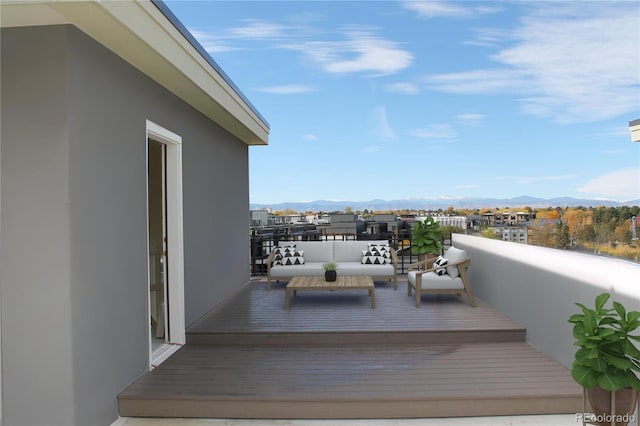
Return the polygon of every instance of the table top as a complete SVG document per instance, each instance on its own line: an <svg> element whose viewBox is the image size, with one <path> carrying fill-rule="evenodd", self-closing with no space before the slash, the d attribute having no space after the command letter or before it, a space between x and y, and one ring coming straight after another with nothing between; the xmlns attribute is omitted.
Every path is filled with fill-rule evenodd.
<svg viewBox="0 0 640 426"><path fill-rule="evenodd" d="M347 289L370 288L374 287L372 276L346 276L338 275L337 280L333 282L326 282L323 276L295 277L288 283L287 288L302 289Z"/></svg>

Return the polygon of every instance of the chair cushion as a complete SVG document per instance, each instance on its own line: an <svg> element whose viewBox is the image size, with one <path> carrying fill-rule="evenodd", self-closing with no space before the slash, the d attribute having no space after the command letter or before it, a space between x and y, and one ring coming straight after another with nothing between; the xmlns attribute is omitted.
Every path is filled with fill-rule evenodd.
<svg viewBox="0 0 640 426"><path fill-rule="evenodd" d="M459 249L453 246L445 251L444 256L447 260L448 264L452 264L463 261L467 258L466 250ZM459 277L459 272L457 266L453 266L451 267L447 267L447 273L453 278Z"/></svg>
<svg viewBox="0 0 640 426"><path fill-rule="evenodd" d="M460 277L454 278L447 274L439 276L433 271L422 274L422 282L421 289L447 290L464 290L464 285ZM408 281L415 286L416 274L417 271L410 271L407 275Z"/></svg>

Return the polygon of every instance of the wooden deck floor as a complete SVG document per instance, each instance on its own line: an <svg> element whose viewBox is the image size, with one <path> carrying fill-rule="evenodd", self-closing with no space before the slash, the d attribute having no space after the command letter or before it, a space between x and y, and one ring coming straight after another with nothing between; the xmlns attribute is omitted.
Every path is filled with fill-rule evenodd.
<svg viewBox="0 0 640 426"><path fill-rule="evenodd" d="M396 291L385 282L376 282L377 309L371 310L368 296L362 292L310 293L299 294L289 311L284 309L284 287L275 285L273 291L267 292L265 283L258 282L243 290L239 295L202 318L188 330L188 344L163 364L134 383L119 395L120 415L134 417L277 418L403 418L574 413L581 411L581 391L566 369L525 342L523 328L481 302L477 308L471 308L463 298L423 296L423 306L416 310L414 299L406 296L406 283Z"/></svg>
<svg viewBox="0 0 640 426"><path fill-rule="evenodd" d="M272 291L266 291L266 282L256 282L246 288L235 297L195 322L187 331L187 343L226 344L240 343L245 344L280 344L339 343L429 343L502 341L525 340L526 329L480 301L477 308L471 308L464 297L423 295L421 308L416 308L414 296L408 297L405 280L399 282L398 290L394 290L391 283L384 281L376 281L376 309L370 309L370 300L366 292L359 291L321 292L298 293L289 310L285 310L285 283L272 283Z"/></svg>

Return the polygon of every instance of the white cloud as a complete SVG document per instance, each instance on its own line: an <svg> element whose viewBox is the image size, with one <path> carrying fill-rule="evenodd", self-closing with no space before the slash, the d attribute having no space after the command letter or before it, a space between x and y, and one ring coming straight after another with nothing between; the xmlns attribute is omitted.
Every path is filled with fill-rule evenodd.
<svg viewBox="0 0 640 426"><path fill-rule="evenodd" d="M513 70L507 69L494 69L490 70L475 70L471 71L427 76L425 79L429 88L450 93L463 94L477 94L514 93L525 93L530 91L530 83L524 76Z"/></svg>
<svg viewBox="0 0 640 426"><path fill-rule="evenodd" d="M374 108L372 115L372 127L377 137L384 139L390 139L392 140L397 139L397 134L391 126L388 119L386 109L383 105L378 107Z"/></svg>
<svg viewBox="0 0 640 426"><path fill-rule="evenodd" d="M313 141L318 140L318 137L314 134L305 134L303 137L303 139L309 141Z"/></svg>
<svg viewBox="0 0 640 426"><path fill-rule="evenodd" d="M478 126L482 125L486 116L482 114L474 113L468 113L464 114L460 114L455 117L461 124L469 126Z"/></svg>
<svg viewBox="0 0 640 426"><path fill-rule="evenodd" d="M193 29L189 29L189 31L194 37L208 53L213 54L230 51L237 50L237 48L217 37L215 37L210 34L206 32Z"/></svg>
<svg viewBox="0 0 640 426"><path fill-rule="evenodd" d="M348 39L340 41L318 41L289 46L301 51L325 71L330 73L343 74L363 72L369 72L378 75L387 75L396 73L410 66L414 58L412 53L399 47L398 43L379 37L368 31L349 31L346 35Z"/></svg>
<svg viewBox="0 0 640 426"><path fill-rule="evenodd" d="M431 139L454 139L458 136L457 132L453 129L451 125L447 124L432 124L426 127L412 130L408 132L409 135L420 138Z"/></svg>
<svg viewBox="0 0 640 426"><path fill-rule="evenodd" d="M207 52L214 54L224 52L246 49L247 46L240 47L236 42L239 40L264 41L274 41L284 39L289 29L288 27L281 25L264 21L252 20L248 20L246 25L225 30L205 31L198 29L189 29L189 32L194 36Z"/></svg>
<svg viewBox="0 0 640 426"><path fill-rule="evenodd" d="M385 86L386 91L393 93L410 95L414 95L420 93L420 88L416 85L412 83L401 82L389 84Z"/></svg>
<svg viewBox="0 0 640 426"><path fill-rule="evenodd" d="M504 29L488 28L482 28L474 30L476 36L471 40L465 41L461 44L467 45L487 47L492 47L499 46L510 36Z"/></svg>
<svg viewBox="0 0 640 426"><path fill-rule="evenodd" d="M614 3L612 8L607 8L607 3L598 2L599 7L587 8L589 16L584 13L568 14L566 10L553 11L545 8L536 15L524 19L518 29L511 34L511 39L516 42L511 47L503 49L491 57L499 66L493 69L427 76L427 83L430 88L451 93L484 94L511 93L520 95L523 111L529 114L546 117L552 117L559 122L574 122L606 119L636 110L640 101L636 87L640 82L640 50L638 34L637 4Z"/></svg>
<svg viewBox="0 0 640 426"><path fill-rule="evenodd" d="M281 38L286 32L286 27L281 25L263 21L253 20L248 20L247 25L231 29L228 34L230 37L244 39L258 39L262 40L267 39Z"/></svg>
<svg viewBox="0 0 640 426"><path fill-rule="evenodd" d="M297 94L314 92L316 89L310 86L300 85L283 85L279 86L275 86L265 87L257 89L258 91L266 93L277 94Z"/></svg>
<svg viewBox="0 0 640 426"><path fill-rule="evenodd" d="M584 193L597 195L622 201L628 201L640 198L640 168L629 168L612 172L592 179L582 186L577 189L577 191Z"/></svg>
<svg viewBox="0 0 640 426"><path fill-rule="evenodd" d="M463 3L457 2L456 3L436 0L431 0L427 1L407 1L403 2L403 6L407 9L416 12L421 18L456 17L469 17L480 14L494 13L502 10L500 7L481 5L468 6L474 2Z"/></svg>
<svg viewBox="0 0 640 426"><path fill-rule="evenodd" d="M381 149L381 147L376 145L371 145L373 146L368 146L363 149L363 152L370 153L375 153L380 151Z"/></svg>

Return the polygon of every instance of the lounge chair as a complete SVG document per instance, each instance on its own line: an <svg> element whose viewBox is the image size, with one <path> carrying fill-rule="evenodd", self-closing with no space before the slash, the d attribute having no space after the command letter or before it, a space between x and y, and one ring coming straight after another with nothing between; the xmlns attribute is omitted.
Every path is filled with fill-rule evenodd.
<svg viewBox="0 0 640 426"><path fill-rule="evenodd" d="M421 294L455 294L459 296L464 292L467 296L469 303L472 307L476 306L471 288L466 271L470 264L470 260L465 251L452 246L446 251L442 257L447 260L446 264L439 266L434 264L436 258L430 259L412 264L408 265L408 294L410 297L414 288L416 295L416 308L420 308L421 298Z"/></svg>

